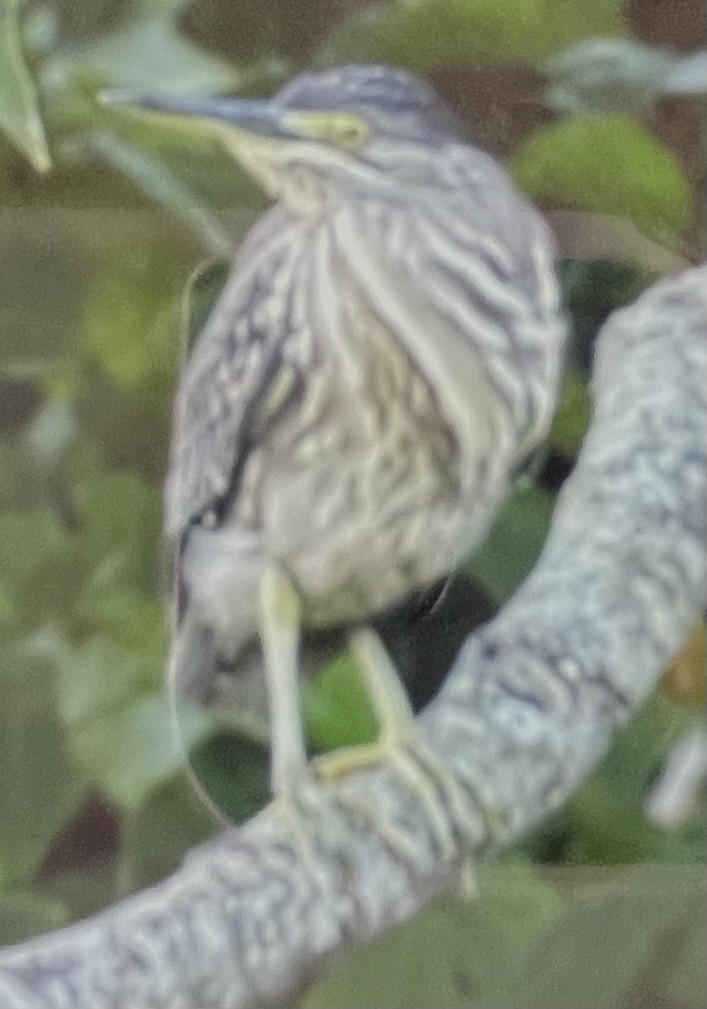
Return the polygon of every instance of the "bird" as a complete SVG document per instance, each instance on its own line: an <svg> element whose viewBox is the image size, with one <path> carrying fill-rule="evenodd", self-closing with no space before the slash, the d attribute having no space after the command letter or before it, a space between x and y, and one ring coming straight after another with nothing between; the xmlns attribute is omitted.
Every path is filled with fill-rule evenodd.
<svg viewBox="0 0 707 1009"><path fill-rule="evenodd" d="M246 646L260 641L270 712L272 792L286 800L310 771L300 709L299 654L303 629L343 625L379 722L379 743L323 758L332 777L417 746L410 704L381 638L370 626L375 615L447 577L474 551L509 490L514 472L547 435L558 394L565 338L551 237L543 219L496 160L472 144L430 84L399 67L354 64L301 72L270 98L199 97L147 92L129 100L137 109L200 120L262 188L271 202L236 249L228 278L183 368L176 393L164 512L165 537L176 553L174 622L168 674L175 694L206 704L220 667L233 667Z"/></svg>

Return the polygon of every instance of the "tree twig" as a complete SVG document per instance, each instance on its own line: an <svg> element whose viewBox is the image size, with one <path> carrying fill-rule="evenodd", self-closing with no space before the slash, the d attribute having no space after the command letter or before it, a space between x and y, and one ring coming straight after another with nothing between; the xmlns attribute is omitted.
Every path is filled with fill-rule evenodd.
<svg viewBox="0 0 707 1009"><path fill-rule="evenodd" d="M703 610L706 598L705 507L707 488L704 435L707 412L707 266L660 281L631 307L613 314L600 336L594 379L595 414L576 469L560 495L548 542L534 572L495 620L465 643L437 700L420 717L420 730L457 778L464 801L454 809L440 797L440 815L432 823L427 807L392 766L356 776L333 788L303 791L299 825L306 826L306 844L285 811L272 806L240 830L230 830L191 853L175 876L88 921L7 950L0 958L0 1005L5 1009L155 1007L252 1007L292 1001L295 993L353 938L369 939L413 913L452 878L467 852L478 858L518 837L567 798L603 754L612 737L654 687L661 670Z"/></svg>

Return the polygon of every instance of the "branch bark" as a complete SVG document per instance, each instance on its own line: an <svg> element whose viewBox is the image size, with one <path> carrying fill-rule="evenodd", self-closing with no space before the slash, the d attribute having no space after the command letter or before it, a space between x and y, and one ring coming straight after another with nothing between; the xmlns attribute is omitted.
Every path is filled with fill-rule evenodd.
<svg viewBox="0 0 707 1009"><path fill-rule="evenodd" d="M560 495L549 539L534 572L496 619L465 643L438 698L419 716L420 731L457 779L463 800L454 806L441 798L437 818L393 766L355 776L335 787L302 789L298 833L287 810L271 806L241 829L229 831L191 853L175 876L83 923L6 950L0 957L0 1004L4 1009L156 1007L254 1007L287 1001L353 938L370 939L413 913L432 895L451 882L466 856L480 858L515 839L566 799L600 758L612 738L656 684L661 670L704 610L707 597L705 421L707 417L707 266L660 281L632 306L613 315L600 334L594 377L595 415L575 471Z"/></svg>

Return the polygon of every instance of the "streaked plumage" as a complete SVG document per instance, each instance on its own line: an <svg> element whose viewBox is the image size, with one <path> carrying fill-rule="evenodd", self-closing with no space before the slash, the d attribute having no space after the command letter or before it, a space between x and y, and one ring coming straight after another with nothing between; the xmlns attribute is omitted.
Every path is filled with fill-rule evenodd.
<svg viewBox="0 0 707 1009"><path fill-rule="evenodd" d="M265 567L273 562L288 574L301 600L306 623L359 621L449 572L478 544L508 487L511 472L547 432L558 388L563 340L550 242L543 223L495 161L463 141L455 124L428 86L399 70L353 66L299 77L276 97L266 111L284 130L303 121L308 138L224 138L236 155L262 182L276 201L246 238L235 257L231 276L185 368L177 396L170 470L166 491L166 533L178 545L182 601L174 666L181 689L198 696L208 694L218 655L231 659L259 630L258 586ZM306 119L313 109L344 114L333 139L312 134L327 123ZM366 133L353 150L346 126ZM227 99L212 115L228 122Z"/></svg>

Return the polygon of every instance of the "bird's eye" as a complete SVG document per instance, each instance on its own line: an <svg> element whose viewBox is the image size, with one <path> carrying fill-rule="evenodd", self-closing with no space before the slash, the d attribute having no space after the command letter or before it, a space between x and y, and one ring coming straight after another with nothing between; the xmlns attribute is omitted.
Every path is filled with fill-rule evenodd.
<svg viewBox="0 0 707 1009"><path fill-rule="evenodd" d="M342 118L338 120L334 120L331 125L331 139L337 146L349 149L358 149L367 139L370 132L369 126L364 120L353 117Z"/></svg>
<svg viewBox="0 0 707 1009"><path fill-rule="evenodd" d="M352 114L293 110L286 113L283 121L286 127L303 137L325 142L344 149L355 150L362 146L369 137L370 127L366 120Z"/></svg>

